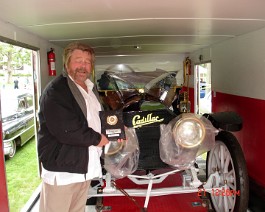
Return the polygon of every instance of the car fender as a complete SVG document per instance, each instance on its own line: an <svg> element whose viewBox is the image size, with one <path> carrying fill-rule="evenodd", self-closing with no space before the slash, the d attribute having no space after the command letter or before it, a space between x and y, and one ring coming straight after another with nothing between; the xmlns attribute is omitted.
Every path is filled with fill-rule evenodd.
<svg viewBox="0 0 265 212"><path fill-rule="evenodd" d="M241 117L235 112L231 111L227 111L225 112L208 113L202 115L209 120L210 120L213 125L215 128L233 132L239 131L241 130L243 125L243 121Z"/></svg>

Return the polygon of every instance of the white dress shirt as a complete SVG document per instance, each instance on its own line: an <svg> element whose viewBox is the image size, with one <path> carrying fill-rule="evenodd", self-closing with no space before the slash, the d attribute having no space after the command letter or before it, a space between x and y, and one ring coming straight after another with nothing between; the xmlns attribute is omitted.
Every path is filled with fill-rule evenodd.
<svg viewBox="0 0 265 212"><path fill-rule="evenodd" d="M102 151L102 147L90 146L89 149L89 155L88 172L86 175L82 174L63 172L56 172L45 170L42 166L42 172L41 176L44 182L54 186L55 178L57 185L65 185L73 183L82 182L93 179L93 178L102 177L102 171L100 162L100 158ZM85 100L87 109L87 116L88 126L97 132L101 133L101 124L99 114L100 109L101 111L101 106L92 90L94 85L88 78L85 82L88 89L87 93L82 87L75 83L82 94Z"/></svg>

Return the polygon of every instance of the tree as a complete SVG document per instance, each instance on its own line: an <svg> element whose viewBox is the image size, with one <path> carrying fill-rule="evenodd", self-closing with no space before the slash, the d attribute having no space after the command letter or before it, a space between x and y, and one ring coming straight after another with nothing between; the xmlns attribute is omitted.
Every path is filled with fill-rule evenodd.
<svg viewBox="0 0 265 212"><path fill-rule="evenodd" d="M0 42L0 66L2 66L4 71L7 73L7 83L11 83L12 81L12 75L14 71L15 70L20 69L24 66L22 65L31 65L32 61L31 60L31 55L32 51L28 49L26 49L22 47L16 46L6 43Z"/></svg>

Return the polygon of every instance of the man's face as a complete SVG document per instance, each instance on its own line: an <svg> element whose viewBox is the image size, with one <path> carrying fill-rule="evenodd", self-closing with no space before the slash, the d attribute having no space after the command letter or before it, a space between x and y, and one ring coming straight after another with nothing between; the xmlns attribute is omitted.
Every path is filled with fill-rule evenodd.
<svg viewBox="0 0 265 212"><path fill-rule="evenodd" d="M68 65L66 68L68 73L73 79L76 83L81 85L85 83L83 82L90 77L92 68L92 59L91 55L87 52L80 50L77 49L72 52L72 53L69 64Z"/></svg>

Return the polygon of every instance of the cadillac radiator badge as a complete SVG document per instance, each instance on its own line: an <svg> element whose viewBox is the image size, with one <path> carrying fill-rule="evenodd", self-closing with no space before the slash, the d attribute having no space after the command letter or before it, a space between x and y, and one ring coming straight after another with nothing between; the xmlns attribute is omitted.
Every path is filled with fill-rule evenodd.
<svg viewBox="0 0 265 212"><path fill-rule="evenodd" d="M145 125L149 125L155 123L163 122L164 120L164 118L160 118L159 116L153 116L153 114L151 113L149 114L146 115L148 116L142 116L142 117L139 115L135 115L132 120L132 124L134 128L141 127Z"/></svg>

